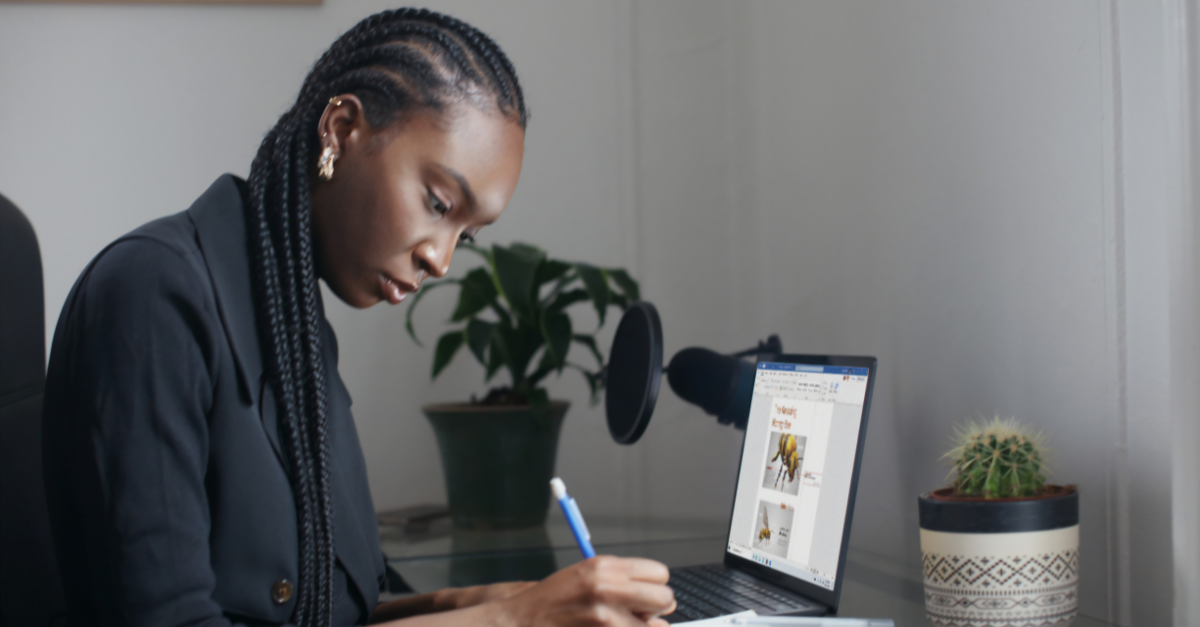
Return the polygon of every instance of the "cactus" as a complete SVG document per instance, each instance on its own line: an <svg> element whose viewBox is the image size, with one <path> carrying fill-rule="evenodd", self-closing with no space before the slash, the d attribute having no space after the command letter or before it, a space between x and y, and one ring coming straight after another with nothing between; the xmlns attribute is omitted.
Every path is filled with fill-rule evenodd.
<svg viewBox="0 0 1200 627"><path fill-rule="evenodd" d="M952 475L957 474L954 484L957 494L988 499L1037 496L1046 481L1043 458L1045 437L1039 432L1034 432L1012 418L1004 420L997 417L990 421L971 421L957 429L953 439L956 446L943 457L953 461Z"/></svg>

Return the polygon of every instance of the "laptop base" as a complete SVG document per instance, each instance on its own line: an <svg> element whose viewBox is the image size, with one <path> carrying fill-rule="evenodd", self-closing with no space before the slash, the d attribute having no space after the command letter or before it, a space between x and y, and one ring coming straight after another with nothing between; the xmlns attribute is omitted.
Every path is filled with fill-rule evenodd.
<svg viewBox="0 0 1200 627"><path fill-rule="evenodd" d="M664 617L668 624L710 618L751 610L761 615L821 616L827 612L827 607L793 592L721 564L704 565L670 569L670 580L667 584L675 591L677 606L676 612Z"/></svg>

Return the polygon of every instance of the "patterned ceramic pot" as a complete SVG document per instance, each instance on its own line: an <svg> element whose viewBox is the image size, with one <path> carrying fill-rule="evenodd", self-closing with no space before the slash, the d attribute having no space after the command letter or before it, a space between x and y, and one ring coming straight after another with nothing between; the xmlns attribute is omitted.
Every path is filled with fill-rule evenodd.
<svg viewBox="0 0 1200 627"><path fill-rule="evenodd" d="M920 530L927 615L934 624L961 627L1030 627L1070 625L1078 611L1078 493L1074 486L1056 487L1051 495L1036 498L991 500L949 498L950 487L919 496Z"/></svg>

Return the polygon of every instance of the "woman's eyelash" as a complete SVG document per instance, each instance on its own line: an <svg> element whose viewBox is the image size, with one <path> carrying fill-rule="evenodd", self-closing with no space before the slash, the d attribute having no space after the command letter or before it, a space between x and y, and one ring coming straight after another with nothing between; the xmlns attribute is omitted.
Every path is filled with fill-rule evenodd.
<svg viewBox="0 0 1200 627"><path fill-rule="evenodd" d="M447 215L450 211L450 207L443 202L430 190L426 190L431 208L439 214L443 216ZM475 243L475 234L465 231L459 235L459 242L464 242Z"/></svg>
<svg viewBox="0 0 1200 627"><path fill-rule="evenodd" d="M430 191L429 195L430 203L433 210L442 215L449 214L450 208L445 204L434 194Z"/></svg>

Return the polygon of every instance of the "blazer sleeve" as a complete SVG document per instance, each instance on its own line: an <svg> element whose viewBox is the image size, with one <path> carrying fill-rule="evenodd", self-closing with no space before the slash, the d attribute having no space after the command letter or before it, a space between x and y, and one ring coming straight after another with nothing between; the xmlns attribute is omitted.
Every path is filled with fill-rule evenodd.
<svg viewBox="0 0 1200 627"><path fill-rule="evenodd" d="M64 415L47 415L47 434L63 442L70 459L59 458L65 484L71 486L69 513L85 528L75 549L84 553L72 562L85 571L70 574L86 581L86 591L68 585L67 596L82 594L73 604L101 625L231 625L212 596L215 581L209 554L210 513L205 483L209 444L207 418L213 401L219 321L211 293L188 252L151 238L120 241L104 253L80 282L69 308L67 363L51 361L50 386L71 399Z"/></svg>

